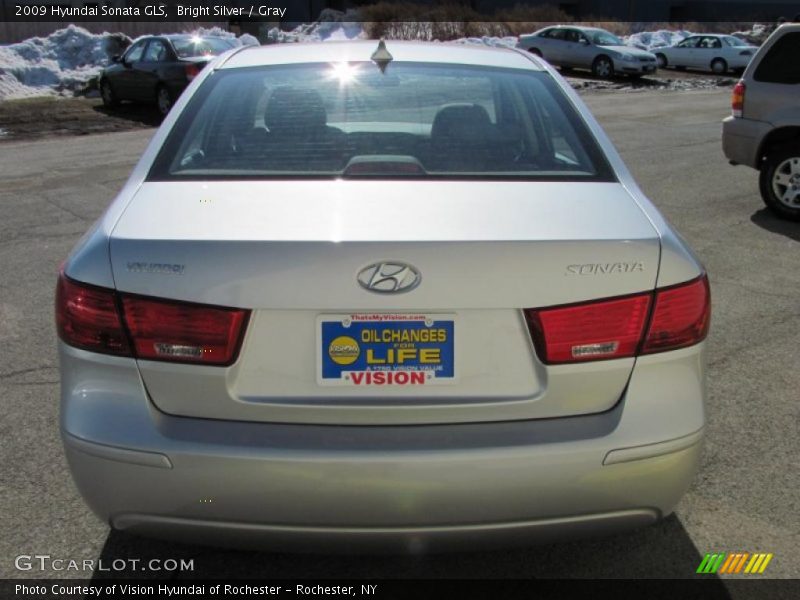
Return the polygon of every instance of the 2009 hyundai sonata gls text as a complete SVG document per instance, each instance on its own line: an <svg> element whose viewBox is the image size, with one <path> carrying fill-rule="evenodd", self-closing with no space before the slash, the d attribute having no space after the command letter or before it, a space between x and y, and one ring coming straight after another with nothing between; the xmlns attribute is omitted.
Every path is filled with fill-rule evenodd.
<svg viewBox="0 0 800 600"><path fill-rule="evenodd" d="M442 44L348 42L239 48L216 59L190 86L166 119L114 203L69 256L58 281L56 306L62 378L61 426L69 465L80 492L94 511L116 529L174 539L287 549L376 548L417 551L480 543L523 543L616 531L653 522L673 511L696 471L704 425L704 340L709 326L709 289L702 266L635 184L606 136L577 96L548 65L523 52Z"/></svg>

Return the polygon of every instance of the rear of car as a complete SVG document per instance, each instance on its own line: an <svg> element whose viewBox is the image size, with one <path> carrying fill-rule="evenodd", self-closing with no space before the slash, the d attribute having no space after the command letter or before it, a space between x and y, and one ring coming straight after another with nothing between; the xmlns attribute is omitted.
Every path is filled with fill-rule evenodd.
<svg viewBox="0 0 800 600"><path fill-rule="evenodd" d="M746 69L758 50L758 48L749 43L734 36L725 35L720 37L722 52L721 56L725 61L724 65L716 64L713 58L709 65L712 71L716 69L725 71L729 69L738 72L742 72ZM728 67L724 70L722 67Z"/></svg>
<svg viewBox="0 0 800 600"><path fill-rule="evenodd" d="M800 25L788 24L778 28L762 46L735 87L732 98L732 115L723 121L722 147L725 155L733 165L745 165L760 171L760 191L765 204L778 216L800 221L800 64L796 59L800 50Z"/></svg>
<svg viewBox="0 0 800 600"><path fill-rule="evenodd" d="M552 69L521 52L443 45L362 42L246 49L220 58L198 77L158 132L118 199L68 259L58 283L57 306L62 376L62 431L69 464L80 492L98 515L117 529L184 540L279 548L436 549L478 539L481 544L529 542L614 531L653 522L673 510L696 470L704 423L704 343L709 321L709 287L701 266L636 186L607 139L577 96Z"/></svg>

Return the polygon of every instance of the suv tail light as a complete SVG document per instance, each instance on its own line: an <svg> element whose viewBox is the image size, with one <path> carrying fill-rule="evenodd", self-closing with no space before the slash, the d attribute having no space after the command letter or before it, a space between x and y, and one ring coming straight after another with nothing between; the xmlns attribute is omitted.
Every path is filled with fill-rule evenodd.
<svg viewBox="0 0 800 600"><path fill-rule="evenodd" d="M119 293L113 290L79 283L68 278L62 273L59 278L56 297L56 316L59 336L66 344L94 352L152 360L224 366L232 364L237 358L249 314L248 310L181 302Z"/></svg>
<svg viewBox="0 0 800 600"><path fill-rule="evenodd" d="M528 309L524 311L538 356L547 365L629 357L681 348L698 343L706 337L710 320L710 296L707 278L704 276L680 285L635 295L543 309Z"/></svg>
<svg viewBox="0 0 800 600"><path fill-rule="evenodd" d="M741 118L743 116L743 112L746 88L746 84L741 80L733 87L732 98L732 116Z"/></svg>

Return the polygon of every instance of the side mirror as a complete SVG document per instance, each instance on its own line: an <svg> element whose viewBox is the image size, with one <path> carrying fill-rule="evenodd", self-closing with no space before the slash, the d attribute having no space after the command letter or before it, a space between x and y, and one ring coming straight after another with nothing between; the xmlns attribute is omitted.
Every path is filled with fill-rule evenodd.
<svg viewBox="0 0 800 600"><path fill-rule="evenodd" d="M589 40L585 38L581 38L579 41L580 44L584 45L589 46L590 44Z"/></svg>
<svg viewBox="0 0 800 600"><path fill-rule="evenodd" d="M111 60L112 63L119 63L120 61L120 55L113 55L110 60Z"/></svg>

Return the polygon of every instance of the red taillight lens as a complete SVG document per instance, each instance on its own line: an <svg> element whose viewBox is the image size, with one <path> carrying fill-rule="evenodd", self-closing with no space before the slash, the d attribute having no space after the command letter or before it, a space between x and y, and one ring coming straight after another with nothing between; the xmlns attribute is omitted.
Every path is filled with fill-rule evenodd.
<svg viewBox="0 0 800 600"><path fill-rule="evenodd" d="M739 81L733 89L732 96L732 113L734 117L742 117L743 115L744 102L745 98L746 86L743 81Z"/></svg>
<svg viewBox="0 0 800 600"><path fill-rule="evenodd" d="M203 64L190 63L185 66L185 72L187 80L191 81L200 73L202 69L205 65Z"/></svg>
<svg viewBox="0 0 800 600"><path fill-rule="evenodd" d="M219 366L231 365L237 358L249 314L248 310L204 305L123 294L117 294L114 290L87 285L70 280L62 273L59 277L56 294L56 318L59 337L69 345L95 352L151 360L196 363Z"/></svg>
<svg viewBox="0 0 800 600"><path fill-rule="evenodd" d="M710 323L710 292L707 278L704 276L690 283L661 290L657 293L649 330L642 350L645 354L686 347L702 341L707 335Z"/></svg>
<svg viewBox="0 0 800 600"><path fill-rule="evenodd" d="M231 364L236 359L248 314L247 310L215 307L122 294L122 301L125 322L133 340L136 356L141 359L199 363L222 366Z"/></svg>
<svg viewBox="0 0 800 600"><path fill-rule="evenodd" d="M635 355L640 342L649 311L651 297L649 293L629 297L555 308L525 311L539 356L548 364L628 357Z"/></svg>
<svg viewBox="0 0 800 600"><path fill-rule="evenodd" d="M59 337L68 345L95 352L125 356L131 356L130 344L121 323L114 291L78 283L66 278L63 273L59 276L56 293L56 323Z"/></svg>
<svg viewBox="0 0 800 600"><path fill-rule="evenodd" d="M710 294L706 275L687 283L647 293L560 307L540 309L525 309L525 314L538 356L546 364L558 364L627 357L676 349L699 343L707 336L710 320Z"/></svg>

